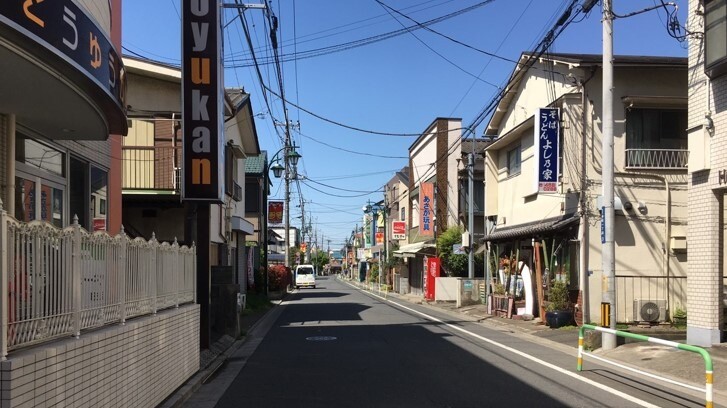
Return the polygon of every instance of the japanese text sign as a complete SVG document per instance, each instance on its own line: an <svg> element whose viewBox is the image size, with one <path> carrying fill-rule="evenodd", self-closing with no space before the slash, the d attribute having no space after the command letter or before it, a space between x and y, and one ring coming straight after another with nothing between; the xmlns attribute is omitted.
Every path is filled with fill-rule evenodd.
<svg viewBox="0 0 727 408"><path fill-rule="evenodd" d="M434 214L433 210L434 200L434 187L433 183L420 183L419 206L420 217L419 228L419 236L434 236L434 226L433 222Z"/></svg>
<svg viewBox="0 0 727 408"><path fill-rule="evenodd" d="M559 169L559 147L560 117L558 108L539 108L536 116L535 131L535 140L537 164L536 168L537 174L538 192L549 193L553 193L557 192Z"/></svg>

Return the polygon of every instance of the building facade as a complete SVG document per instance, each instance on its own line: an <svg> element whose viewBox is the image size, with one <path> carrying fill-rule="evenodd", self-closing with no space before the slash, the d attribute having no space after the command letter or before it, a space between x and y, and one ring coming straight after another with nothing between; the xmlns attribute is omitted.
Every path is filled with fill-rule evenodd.
<svg viewBox="0 0 727 408"><path fill-rule="evenodd" d="M727 6L724 1L705 1L689 0L689 27L691 34L688 38L689 62L688 80L689 98L688 132L690 157L689 162L689 228L687 237L688 255L689 260L687 342L696 345L709 346L725 340L725 312L727 308L725 292L725 238L725 196L727 184L727 158L721 154L727 149L727 114L727 78L724 74L727 69L727 49L725 45L725 10Z"/></svg>
<svg viewBox="0 0 727 408"><path fill-rule="evenodd" d="M494 274L496 281L517 297L523 280L542 283L533 285L538 305L542 303L552 280L563 280L569 285L572 301L577 303L577 321L599 321L602 301L601 224L602 171L601 167L601 55L553 54L533 60L525 53L510 79L505 96L499 104L485 131L496 139L486 150L486 217L492 225L484 239L488 244L490 264L504 272ZM685 242L687 218L686 60L682 58L618 56L614 60L614 148L616 212L615 227L616 263L615 267L616 315L619 322L662 322L669 319L669 312L686 304L686 249ZM539 107L554 112L558 163L553 189L547 190L539 177L546 156L542 149L542 127L546 122L539 113ZM521 271L509 271L501 260L513 258L527 266L529 277Z"/></svg>

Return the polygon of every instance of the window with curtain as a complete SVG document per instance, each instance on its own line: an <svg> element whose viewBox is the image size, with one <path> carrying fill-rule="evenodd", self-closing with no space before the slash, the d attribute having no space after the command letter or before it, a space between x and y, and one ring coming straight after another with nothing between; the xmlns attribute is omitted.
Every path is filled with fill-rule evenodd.
<svg viewBox="0 0 727 408"><path fill-rule="evenodd" d="M688 149L687 132L687 109L680 109L634 108L626 110L626 149L665 149L684 150Z"/></svg>

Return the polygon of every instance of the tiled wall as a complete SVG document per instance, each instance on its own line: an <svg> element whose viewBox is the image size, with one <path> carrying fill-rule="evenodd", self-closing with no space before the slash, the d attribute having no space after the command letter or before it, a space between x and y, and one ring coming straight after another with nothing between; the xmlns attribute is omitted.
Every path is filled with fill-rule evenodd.
<svg viewBox="0 0 727 408"><path fill-rule="evenodd" d="M156 407L199 369L199 305L184 305L177 309L171 309L160 312L156 315L127 321L124 326L118 325L82 334L80 339L69 339L9 354L8 360L0 363L0 408L17 407Z"/></svg>
<svg viewBox="0 0 727 408"><path fill-rule="evenodd" d="M689 128L701 130L705 123L705 113L711 112L715 130L711 142L711 152L705 152L711 156L711 169L694 172L689 175L689 197L688 208L689 214L687 240L688 244L688 269L687 302L688 318L687 343L703 346L709 346L720 341L720 331L724 329L722 309L722 259L724 250L721 237L724 220L721 213L726 189L718 181L718 172L727 168L726 156L727 150L727 114L722 107L727 106L727 77L722 76L709 81L704 72L704 39L689 38L689 67L688 82L689 101ZM703 6L699 0L690 0L689 5L689 29L693 32L704 32L704 21L702 15Z"/></svg>

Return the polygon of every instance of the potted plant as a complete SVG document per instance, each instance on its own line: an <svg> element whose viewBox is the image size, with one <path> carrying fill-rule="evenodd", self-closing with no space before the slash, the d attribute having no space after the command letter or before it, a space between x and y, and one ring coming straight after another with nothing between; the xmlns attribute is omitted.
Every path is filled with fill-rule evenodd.
<svg viewBox="0 0 727 408"><path fill-rule="evenodd" d="M682 329L686 327L687 317L687 313L686 308L684 308L680 305L676 305L673 313L672 314L672 321L673 325L677 328Z"/></svg>
<svg viewBox="0 0 727 408"><path fill-rule="evenodd" d="M549 293L545 317L546 319L546 323L552 328L558 328L564 326L571 325L573 322L573 311L570 304L568 289L567 284L562 281L555 281L551 286Z"/></svg>

